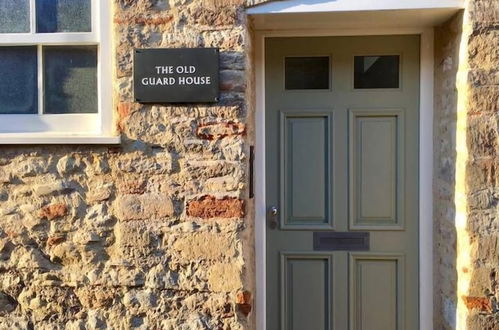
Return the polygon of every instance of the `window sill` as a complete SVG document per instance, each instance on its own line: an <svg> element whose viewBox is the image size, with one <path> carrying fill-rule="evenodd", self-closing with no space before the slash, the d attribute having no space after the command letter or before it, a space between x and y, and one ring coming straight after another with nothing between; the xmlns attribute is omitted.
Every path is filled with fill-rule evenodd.
<svg viewBox="0 0 499 330"><path fill-rule="evenodd" d="M102 135L94 134L86 134L40 133L0 133L0 145L18 145L25 144L23 145L36 144L71 144L94 145L104 145L121 144L121 136Z"/></svg>

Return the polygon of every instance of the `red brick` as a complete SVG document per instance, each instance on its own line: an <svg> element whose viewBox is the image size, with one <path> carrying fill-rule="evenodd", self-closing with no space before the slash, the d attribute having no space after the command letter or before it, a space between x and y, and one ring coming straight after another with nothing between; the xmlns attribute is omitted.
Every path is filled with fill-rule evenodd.
<svg viewBox="0 0 499 330"><path fill-rule="evenodd" d="M248 316L250 313L252 309L252 305L250 304L238 304L237 307L239 312L246 316Z"/></svg>
<svg viewBox="0 0 499 330"><path fill-rule="evenodd" d="M40 212L40 216L41 218L45 218L49 220L51 220L62 217L68 214L68 210L66 205L64 204L52 204L46 206L42 208Z"/></svg>
<svg viewBox="0 0 499 330"><path fill-rule="evenodd" d="M133 104L131 103L119 103L117 107L118 116L118 120L117 125L119 130L123 132L124 126L124 121L130 114L132 110Z"/></svg>
<svg viewBox="0 0 499 330"><path fill-rule="evenodd" d="M236 302L237 308L239 312L246 316L248 316L252 309L252 303L251 305L252 296L250 292L248 291L241 291L236 294Z"/></svg>
<svg viewBox="0 0 499 330"><path fill-rule="evenodd" d="M233 197L226 197L218 200L216 197L207 195L198 199L189 201L187 207L187 213L189 216L208 219L209 218L238 218L243 217L245 213L244 208L244 201Z"/></svg>
<svg viewBox="0 0 499 330"><path fill-rule="evenodd" d="M485 297L474 297L464 296L462 297L466 306L469 310L476 309L477 309L483 312L491 312L492 310L492 305L490 299L489 299Z"/></svg>
<svg viewBox="0 0 499 330"><path fill-rule="evenodd" d="M251 298L252 296L250 292L248 291L241 291L236 294L236 304L246 304L251 303Z"/></svg>

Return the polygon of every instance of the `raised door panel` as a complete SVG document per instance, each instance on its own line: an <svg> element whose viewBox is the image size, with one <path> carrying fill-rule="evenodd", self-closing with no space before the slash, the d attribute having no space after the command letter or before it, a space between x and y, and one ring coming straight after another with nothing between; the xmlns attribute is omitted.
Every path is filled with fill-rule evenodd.
<svg viewBox="0 0 499 330"><path fill-rule="evenodd" d="M297 113L284 112L282 116L281 125L282 138L281 149L281 173L282 179L281 194L281 205L285 206L281 219L281 229L308 229L332 226L330 199L331 186L330 181L330 135L331 119L329 114Z"/></svg>
<svg viewBox="0 0 499 330"><path fill-rule="evenodd" d="M350 116L350 206L350 229L383 230L403 229L403 196L403 117L401 111L359 111L353 110Z"/></svg>
<svg viewBox="0 0 499 330"><path fill-rule="evenodd" d="M389 255L352 254L350 260L351 265L350 284L350 329L355 330L392 330L403 329L404 302L403 269L403 256Z"/></svg>
<svg viewBox="0 0 499 330"><path fill-rule="evenodd" d="M288 254L284 253L282 256L281 269L282 278L281 301L281 330L329 330L332 321L331 312L331 284L332 260L331 256L306 254L302 255L298 254Z"/></svg>

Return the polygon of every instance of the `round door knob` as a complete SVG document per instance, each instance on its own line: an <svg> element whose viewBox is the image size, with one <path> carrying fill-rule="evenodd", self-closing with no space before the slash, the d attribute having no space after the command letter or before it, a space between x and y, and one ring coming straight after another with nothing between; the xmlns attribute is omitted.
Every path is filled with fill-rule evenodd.
<svg viewBox="0 0 499 330"><path fill-rule="evenodd" d="M271 206L269 209L269 215L274 216L274 217L278 215L278 208L275 206Z"/></svg>
<svg viewBox="0 0 499 330"><path fill-rule="evenodd" d="M279 211L277 207L275 206L271 206L268 210L268 222L270 229L275 229L278 227L278 223L277 218Z"/></svg>

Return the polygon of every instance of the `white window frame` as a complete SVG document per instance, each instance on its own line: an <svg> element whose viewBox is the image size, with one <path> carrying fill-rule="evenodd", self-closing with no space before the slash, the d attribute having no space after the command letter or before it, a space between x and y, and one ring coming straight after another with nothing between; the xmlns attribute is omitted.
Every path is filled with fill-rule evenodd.
<svg viewBox="0 0 499 330"><path fill-rule="evenodd" d="M30 33L0 33L0 47L7 46L36 46L38 53L38 114L0 114L0 144L37 144L62 143L66 144L77 143L104 144L119 143L120 139L116 135L113 124L112 53L111 35L112 31L111 0L91 0L91 11L92 27L91 32L36 33L36 23L35 0L30 0ZM43 109L44 97L42 79L43 63L42 46L64 46L79 45L97 45L97 69L98 113L48 114L42 114Z"/></svg>

